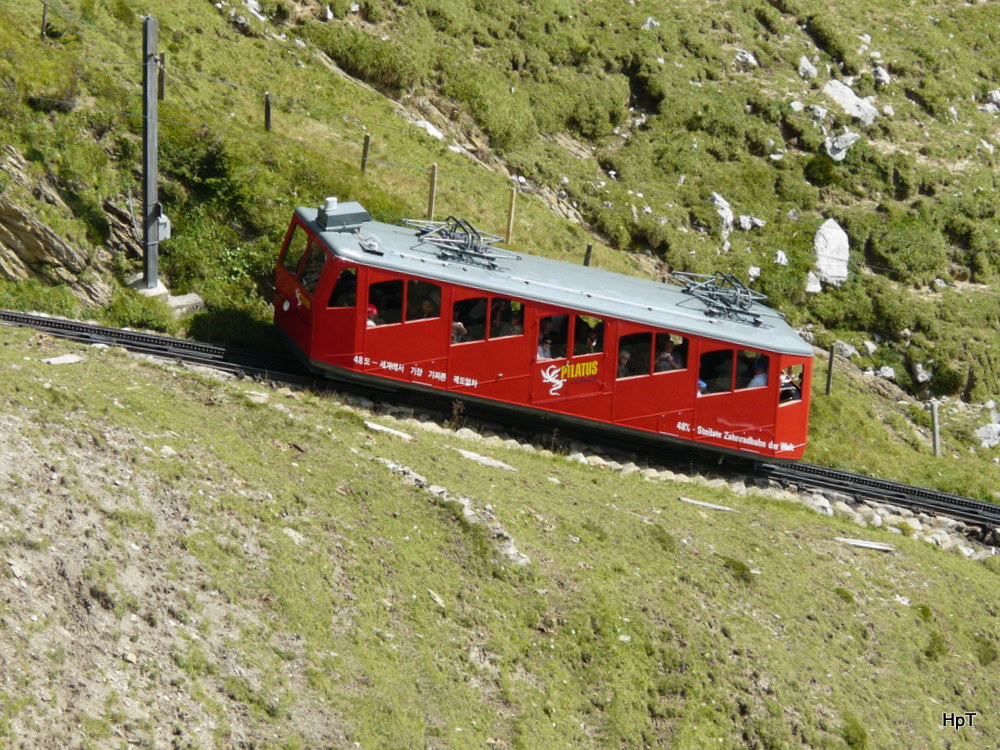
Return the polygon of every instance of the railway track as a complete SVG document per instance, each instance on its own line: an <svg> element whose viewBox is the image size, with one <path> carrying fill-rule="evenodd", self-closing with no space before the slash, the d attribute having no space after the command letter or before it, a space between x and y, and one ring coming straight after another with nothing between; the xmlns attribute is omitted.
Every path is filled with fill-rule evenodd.
<svg viewBox="0 0 1000 750"><path fill-rule="evenodd" d="M256 352L124 329L120 329L47 316L0 310L0 325L23 327L88 344L103 344L122 347L135 352L182 361L187 363L208 366L238 374L297 383L311 383L316 379L301 365L287 357L270 356Z"/></svg>
<svg viewBox="0 0 1000 750"><path fill-rule="evenodd" d="M951 518L979 528L985 533L992 529L1000 530L1000 505L975 500L952 494L804 463L791 465L757 462L756 469L759 475L787 485L816 489L832 490L848 495L859 501L878 502Z"/></svg>
<svg viewBox="0 0 1000 750"><path fill-rule="evenodd" d="M89 344L101 343L125 348L132 351L215 368L253 377L303 385L330 384L330 380L318 379L297 362L289 358L123 329L119 329L40 315L0 310L0 324L21 327ZM756 476L801 489L832 490L849 496L858 501L878 502L951 518L980 529L981 535L1000 535L1000 506L947 493L804 463L786 464L757 461L752 470Z"/></svg>

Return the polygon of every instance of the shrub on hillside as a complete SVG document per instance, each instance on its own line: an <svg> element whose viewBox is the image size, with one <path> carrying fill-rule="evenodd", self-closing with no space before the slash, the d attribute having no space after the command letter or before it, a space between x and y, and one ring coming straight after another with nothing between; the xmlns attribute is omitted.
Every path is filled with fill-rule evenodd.
<svg viewBox="0 0 1000 750"><path fill-rule="evenodd" d="M465 104L475 119L490 137L492 146L499 151L509 150L536 137L538 131L528 96L517 88L502 71L496 68L485 68L465 62L450 66L444 73L443 94Z"/></svg>
<svg viewBox="0 0 1000 750"><path fill-rule="evenodd" d="M398 94L408 90L424 80L430 73L430 60L417 55L424 50L413 45L408 37L385 40L349 26L328 23L303 27L303 34L346 71L374 86Z"/></svg>

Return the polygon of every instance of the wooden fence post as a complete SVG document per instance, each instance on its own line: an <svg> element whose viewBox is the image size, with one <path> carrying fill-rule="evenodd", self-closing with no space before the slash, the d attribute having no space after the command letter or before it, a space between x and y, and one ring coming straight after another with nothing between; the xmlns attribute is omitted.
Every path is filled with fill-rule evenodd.
<svg viewBox="0 0 1000 750"><path fill-rule="evenodd" d="M40 41L44 41L47 36L47 12L48 8L47 3L43 2L43 11L41 24Z"/></svg>
<svg viewBox="0 0 1000 750"><path fill-rule="evenodd" d="M836 346L836 341L830 346L828 365L825 394L828 396L832 394L833 369Z"/></svg>
<svg viewBox="0 0 1000 750"><path fill-rule="evenodd" d="M931 400L932 432L932 444L935 457L941 457L941 452L939 421L939 405L937 400Z"/></svg>
<svg viewBox="0 0 1000 750"><path fill-rule="evenodd" d="M514 222L514 215L517 191L517 187L512 187L510 195L505 239L505 243L509 245L512 239L513 226Z"/></svg>
<svg viewBox="0 0 1000 750"><path fill-rule="evenodd" d="M366 174L368 160L371 141L371 135L366 133L364 139L363 152L361 162L361 168L362 176Z"/></svg>
<svg viewBox="0 0 1000 750"><path fill-rule="evenodd" d="M437 164L435 163L431 165L430 176L429 196L427 214L427 221L433 221L434 217L436 195L437 179Z"/></svg>
<svg viewBox="0 0 1000 750"><path fill-rule="evenodd" d="M590 265L592 250L592 243L588 243L586 248L584 260L583 265L586 266Z"/></svg>

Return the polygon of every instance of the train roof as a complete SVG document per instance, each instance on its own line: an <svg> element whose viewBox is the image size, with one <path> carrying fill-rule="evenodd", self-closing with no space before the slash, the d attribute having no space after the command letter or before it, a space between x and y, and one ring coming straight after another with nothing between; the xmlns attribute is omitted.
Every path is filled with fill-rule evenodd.
<svg viewBox="0 0 1000 750"><path fill-rule="evenodd" d="M801 339L780 313L744 296L739 314L730 314L713 302L714 293L693 294L683 287L489 246L497 238L488 236L478 251L467 253L447 241L448 231L434 232L435 223L413 221L414 226L400 226L374 221L357 202L337 203L329 199L322 208L299 207L295 214L318 235L334 255L364 265L579 311L599 317L610 317L693 335L719 339L738 345L801 356L813 356L812 347ZM472 229L463 222L457 222L460 228Z"/></svg>

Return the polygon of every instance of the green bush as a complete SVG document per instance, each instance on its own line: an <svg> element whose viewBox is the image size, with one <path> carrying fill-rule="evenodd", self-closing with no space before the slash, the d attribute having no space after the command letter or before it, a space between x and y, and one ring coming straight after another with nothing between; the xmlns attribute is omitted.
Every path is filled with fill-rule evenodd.
<svg viewBox="0 0 1000 750"><path fill-rule="evenodd" d="M808 182L817 187L828 187L837 184L839 180L839 174L836 162L826 154L817 154L810 159L803 168L803 175Z"/></svg>
<svg viewBox="0 0 1000 750"><path fill-rule="evenodd" d="M964 388L967 378L963 373L947 364L942 363L935 366L930 384L931 391L936 396L952 396L959 395Z"/></svg>
<svg viewBox="0 0 1000 750"><path fill-rule="evenodd" d="M492 146L500 151L506 151L527 143L537 135L537 125L532 112L532 104L528 96L517 88L514 82L503 72L494 68L485 68L465 62L450 67L445 73L444 94L465 104L480 125L490 137Z"/></svg>
<svg viewBox="0 0 1000 750"><path fill-rule="evenodd" d="M844 723L841 731L841 735L848 748L852 750L863 750L868 747L867 737L867 733L862 724L854 714L849 714L844 717Z"/></svg>
<svg viewBox="0 0 1000 750"><path fill-rule="evenodd" d="M119 288L114 291L111 302L104 310L102 317L109 325L152 330L171 333L178 329L170 309L162 300L142 295L131 289Z"/></svg>
<svg viewBox="0 0 1000 750"><path fill-rule="evenodd" d="M418 48L411 47L407 39L383 39L349 26L330 23L303 27L302 33L345 70L372 85L398 95L414 87L430 75L429 61L417 57Z"/></svg>
<svg viewBox="0 0 1000 750"><path fill-rule="evenodd" d="M842 587L834 587L834 593L841 599L845 602L849 604L854 604L855 600L851 592L846 589Z"/></svg>
<svg viewBox="0 0 1000 750"><path fill-rule="evenodd" d="M939 631L933 631L930 635L928 642L921 653L930 661L938 661L949 652L944 638Z"/></svg>
<svg viewBox="0 0 1000 750"><path fill-rule="evenodd" d="M748 565L743 562L733 558L727 557L723 557L723 566L739 581L745 584L749 584L753 582L753 575Z"/></svg>

